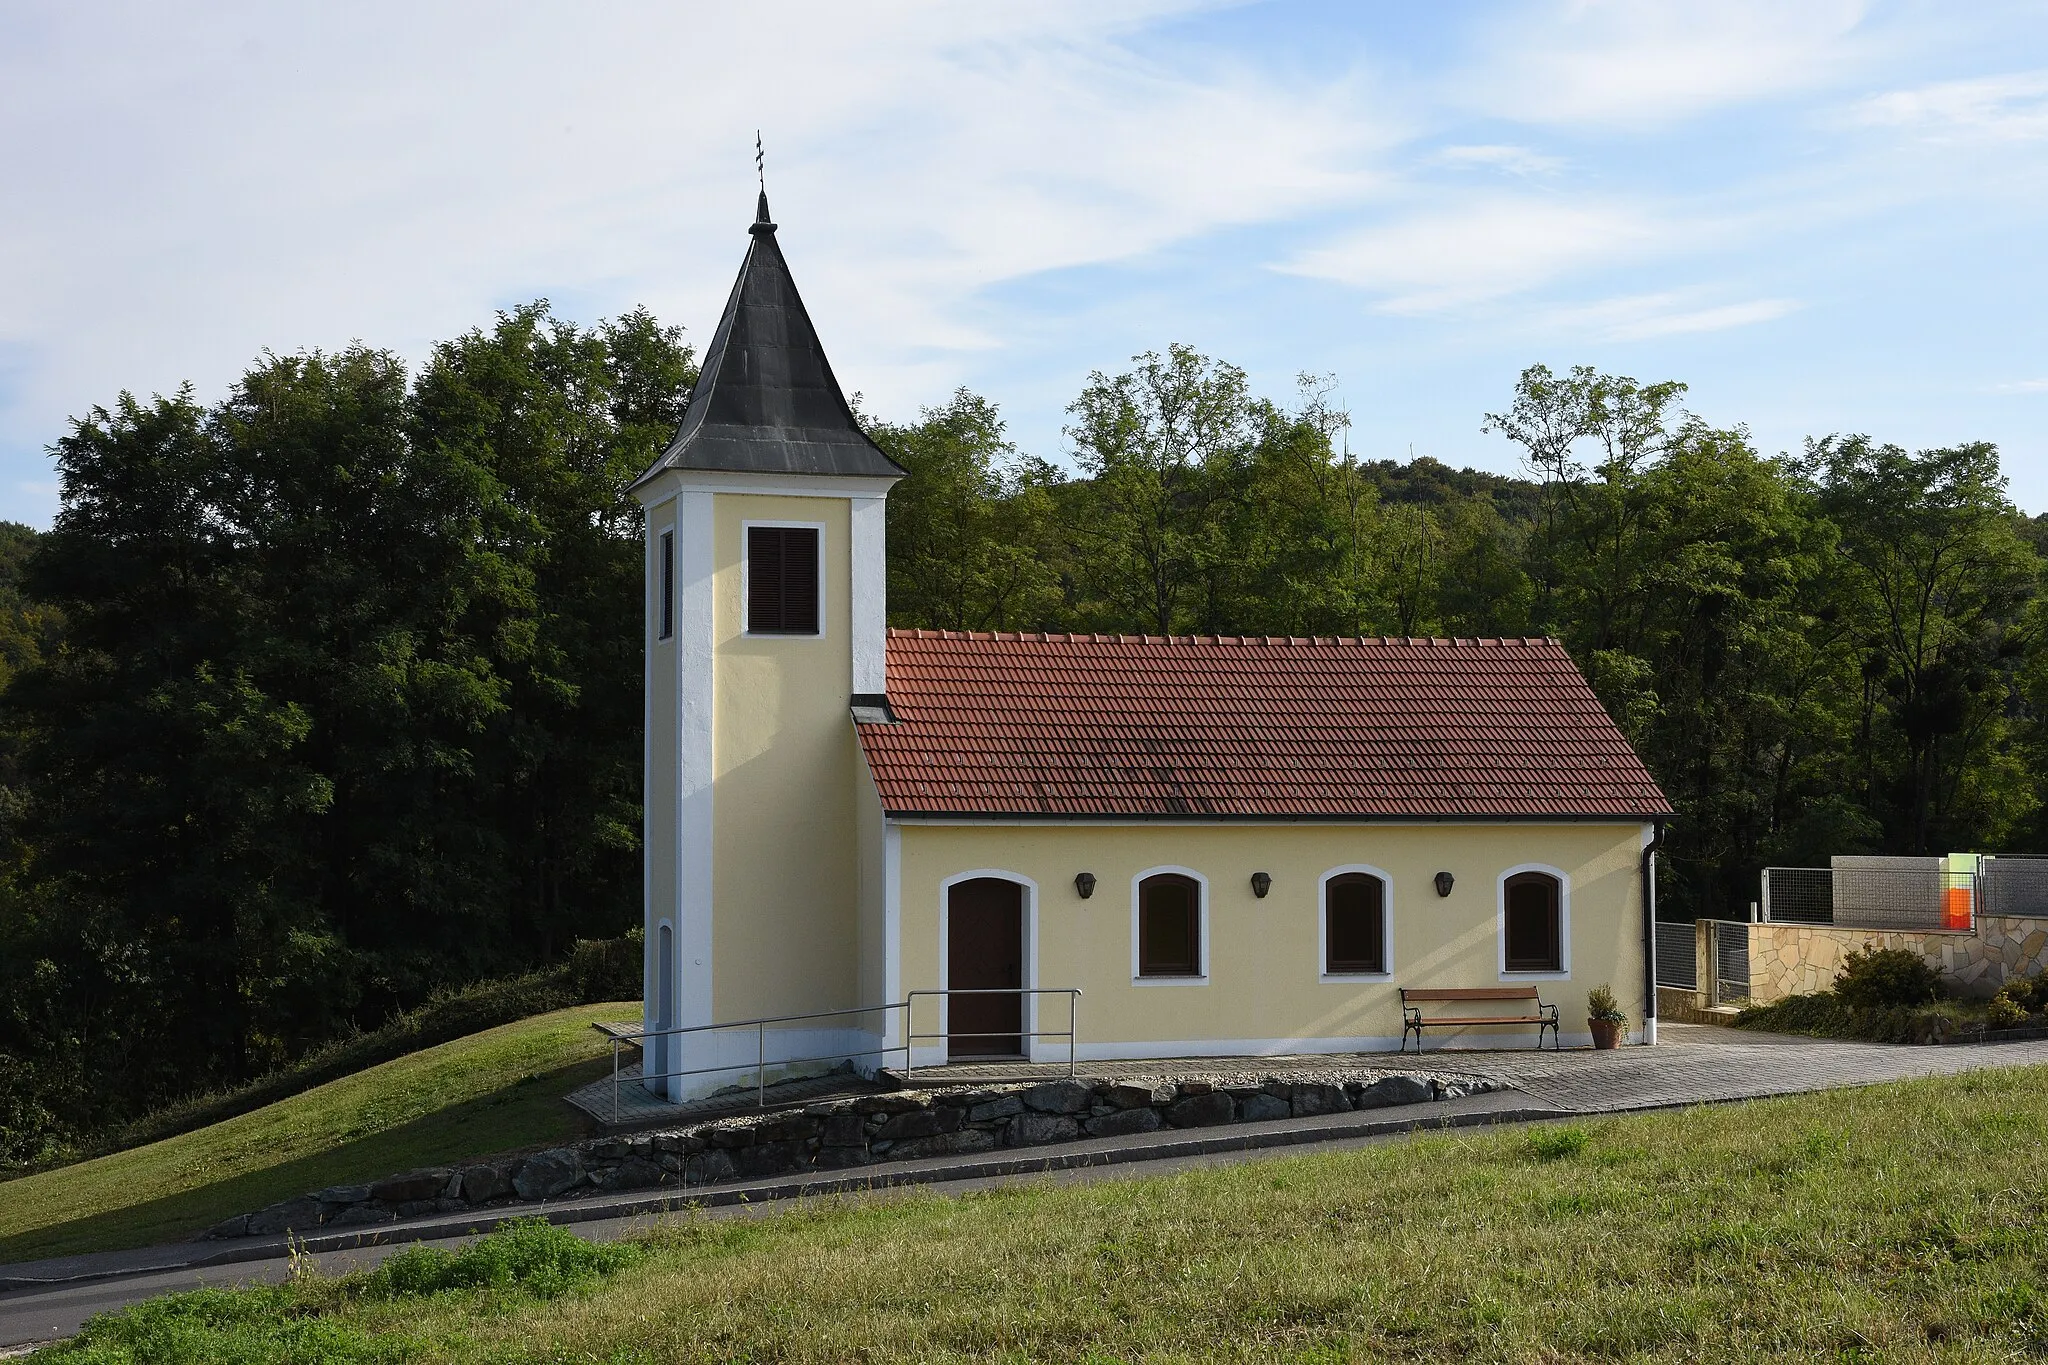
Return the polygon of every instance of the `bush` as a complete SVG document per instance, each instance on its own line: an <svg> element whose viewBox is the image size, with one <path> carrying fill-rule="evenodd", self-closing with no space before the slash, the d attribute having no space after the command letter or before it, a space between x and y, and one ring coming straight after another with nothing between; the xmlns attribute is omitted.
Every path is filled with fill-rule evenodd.
<svg viewBox="0 0 2048 1365"><path fill-rule="evenodd" d="M553 1298L586 1286L644 1258L645 1248L635 1243L592 1243L537 1218L513 1221L455 1254L418 1244L387 1259L368 1279L365 1290L372 1299L420 1296L455 1290L516 1289L541 1298Z"/></svg>
<svg viewBox="0 0 2048 1365"><path fill-rule="evenodd" d="M1905 949L1866 949L1848 954L1832 989L1837 998L1852 1008L1879 1009L1910 1007L1931 1003L1942 994L1938 972L1918 953Z"/></svg>
<svg viewBox="0 0 2048 1365"><path fill-rule="evenodd" d="M1593 1021L1624 1024L1628 1021L1628 1016L1620 1006L1618 1000L1610 986L1602 984L1590 991L1588 997L1589 1019Z"/></svg>
<svg viewBox="0 0 2048 1365"><path fill-rule="evenodd" d="M1987 1021L1992 1028L2011 1028L2026 1023L2030 1015L2048 1011L2048 974L2029 978L2021 977L2008 980L1987 1006Z"/></svg>

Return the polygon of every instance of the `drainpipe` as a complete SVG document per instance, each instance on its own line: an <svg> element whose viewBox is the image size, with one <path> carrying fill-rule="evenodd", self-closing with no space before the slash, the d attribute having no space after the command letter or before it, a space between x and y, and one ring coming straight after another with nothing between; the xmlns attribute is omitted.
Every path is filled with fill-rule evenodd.
<svg viewBox="0 0 2048 1365"><path fill-rule="evenodd" d="M1655 857L1664 842L1666 826L1661 818L1654 822L1653 838L1643 849L1640 861L1644 942L1644 965L1645 1009L1643 1039L1644 1045L1655 1045L1657 989L1656 976L1655 883Z"/></svg>

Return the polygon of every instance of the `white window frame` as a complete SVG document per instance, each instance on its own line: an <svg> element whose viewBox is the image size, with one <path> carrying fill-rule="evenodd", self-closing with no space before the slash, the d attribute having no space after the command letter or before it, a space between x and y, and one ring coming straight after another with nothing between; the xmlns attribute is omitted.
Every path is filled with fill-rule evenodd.
<svg viewBox="0 0 2048 1365"><path fill-rule="evenodd" d="M821 640L827 637L827 524L819 521L775 520L742 520L740 540L740 611L743 637L756 639ZM805 634L783 631L753 632L750 619L749 558L750 531L755 528L812 529L818 536L817 573L818 628L815 633Z"/></svg>
<svg viewBox="0 0 2048 1365"><path fill-rule="evenodd" d="M1504 869L1496 878L1496 928L1498 979L1504 982L1570 979L1571 974L1571 880L1569 874L1555 866L1538 863L1523 863ZM1525 872L1544 873L1556 879L1559 885L1559 971L1509 971L1506 964L1505 885L1509 878Z"/></svg>
<svg viewBox="0 0 2048 1365"><path fill-rule="evenodd" d="M950 889L958 883L986 878L1012 882L1022 889L1023 946L1022 987L1029 992L1038 986L1038 911L1039 887L1035 880L1023 874L1005 869L986 868L956 873L941 880L938 890L938 983L941 990L950 990ZM1030 1036L1036 1029L1038 996L1027 994L1023 998L1024 1056L1034 1063L1040 1059L1034 1047L1036 1040ZM950 996L940 996L939 1046L950 1056Z"/></svg>
<svg viewBox="0 0 2048 1365"><path fill-rule="evenodd" d="M1390 873L1376 866L1364 864L1349 864L1331 868L1320 876L1317 893L1317 976L1319 983L1330 984L1392 981L1394 974L1394 880ZM1384 969L1378 972L1332 972L1328 970L1327 923L1327 892L1332 879L1353 874L1364 874L1377 878L1382 884L1382 934Z"/></svg>
<svg viewBox="0 0 2048 1365"><path fill-rule="evenodd" d="M1145 987L1205 986L1209 984L1212 965L1210 958L1210 886L1208 877L1194 869L1177 865L1162 865L1148 868L1134 875L1130 883L1130 968L1132 984ZM1177 874L1193 880L1198 887L1198 952L1201 971L1198 975L1178 976L1141 976L1141 886L1146 879L1160 874Z"/></svg>

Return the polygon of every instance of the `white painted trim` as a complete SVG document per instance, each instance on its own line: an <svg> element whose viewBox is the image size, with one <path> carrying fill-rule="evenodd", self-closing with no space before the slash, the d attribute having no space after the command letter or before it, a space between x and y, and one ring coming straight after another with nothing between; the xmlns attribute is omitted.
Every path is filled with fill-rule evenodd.
<svg viewBox="0 0 2048 1365"><path fill-rule="evenodd" d="M677 502L676 741L676 921L679 953L678 1027L714 1023L713 980L713 919L715 826L713 742L715 727L715 526L712 494L687 492Z"/></svg>
<svg viewBox="0 0 2048 1365"><path fill-rule="evenodd" d="M856 694L886 693L887 587L886 541L886 502L884 496L854 497L850 502L850 628L852 655L852 691Z"/></svg>
<svg viewBox="0 0 2048 1365"><path fill-rule="evenodd" d="M1365 864L1347 864L1328 869L1319 878L1317 888L1317 978L1320 984L1369 983L1392 981L1395 969L1393 948L1394 880L1389 872L1376 866ZM1382 935L1384 970L1377 972L1351 972L1333 973L1328 970L1327 931L1327 890L1331 879L1350 874L1365 874L1378 878L1382 884Z"/></svg>
<svg viewBox="0 0 2048 1365"><path fill-rule="evenodd" d="M1147 987L1205 986L1209 984L1212 965L1210 961L1210 884L1206 876L1190 868L1176 865L1160 865L1143 870L1131 878L1131 904L1130 923L1131 945L1130 970L1132 984ZM1161 874L1178 874L1194 880L1198 886L1198 950L1201 973L1191 976L1140 976L1140 887L1145 879Z"/></svg>
<svg viewBox="0 0 2048 1365"><path fill-rule="evenodd" d="M678 491L783 496L838 498L886 497L889 489L904 476L831 476L690 470L668 472L676 477Z"/></svg>
<svg viewBox="0 0 2048 1365"><path fill-rule="evenodd" d="M901 828L892 822L885 821L883 847L883 977L882 1003L903 1001L901 938L902 915ZM885 1012L884 1044L899 1047L904 1046L906 1029L902 1017L904 1011L890 1010Z"/></svg>
<svg viewBox="0 0 2048 1365"><path fill-rule="evenodd" d="M1006 881L1019 885L1022 890L1022 915L1023 953L1021 986L1028 990L1037 987L1038 927L1038 883L1028 876L1004 869L985 868L954 874L943 879L938 886L939 968L939 990L950 989L949 929L950 923L950 889L958 883L985 878ZM1038 1059L1029 1033L1037 1028L1037 997L1025 995L1022 1002L1021 1023L1026 1035L1022 1040L1025 1058L1035 1063ZM950 998L942 996L939 1000L940 1012L938 1033L949 1034ZM940 1045L942 1055L950 1056L950 1046L948 1039Z"/></svg>
<svg viewBox="0 0 2048 1365"><path fill-rule="evenodd" d="M1283 818L1218 817L1205 819L1185 818L1096 818L1044 818L1033 816L989 817L925 816L892 812L889 819L906 826L994 828L1227 828L1242 827L1301 828L1413 828L1460 827L1565 828L1584 825L1636 825L1635 818L1597 817L1544 817L1540 818L1466 817L1431 819L1367 817Z"/></svg>
<svg viewBox="0 0 2048 1365"><path fill-rule="evenodd" d="M1091 1062L1165 1060L1196 1057L1256 1057L1286 1055L1321 1055L1355 1052L1400 1052L1401 1039L1394 1036L1360 1036L1311 1038L1219 1039L1082 1043L1078 1049L1077 1060ZM1466 1038L1424 1038L1424 1051L1475 1051L1497 1053L1503 1050L1533 1049L1533 1043L1523 1044L1521 1036L1500 1027ZM1562 1035L1561 1041L1576 1047L1591 1047L1591 1032ZM1528 1026L1533 1038L1535 1027Z"/></svg>
<svg viewBox="0 0 2048 1365"><path fill-rule="evenodd" d="M1555 866L1538 863L1523 863L1504 869L1496 878L1496 926L1498 979L1504 982L1567 980L1571 975L1571 951L1572 947L1570 908L1571 882L1568 874ZM1511 877L1526 872L1540 872L1554 877L1559 882L1559 914L1560 970L1548 972L1509 972L1505 960L1505 882Z"/></svg>
<svg viewBox="0 0 2048 1365"><path fill-rule="evenodd" d="M662 842L652 824L655 803L650 798L656 779L653 745L656 656L659 643L655 638L654 609L650 606L643 616L643 744L642 780L643 800L643 1020L643 1031L653 1026L652 1001L656 987L653 958L657 912L662 908L653 904L653 852ZM644 522L643 567L651 579L656 563L655 530L651 513Z"/></svg>
<svg viewBox="0 0 2048 1365"><path fill-rule="evenodd" d="M755 639L824 640L828 634L827 562L829 550L826 524L820 521L764 520L742 520L740 528L740 604L742 636ZM811 634L784 631L754 632L748 619L750 598L749 587L749 531L755 528L811 529L817 532L817 631Z"/></svg>

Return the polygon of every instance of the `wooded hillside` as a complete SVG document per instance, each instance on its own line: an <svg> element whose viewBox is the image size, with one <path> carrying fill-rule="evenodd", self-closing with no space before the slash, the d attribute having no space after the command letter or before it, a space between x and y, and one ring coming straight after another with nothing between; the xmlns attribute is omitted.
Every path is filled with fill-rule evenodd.
<svg viewBox="0 0 2048 1365"><path fill-rule="evenodd" d="M221 402L121 396L55 444L64 504L52 531L0 534L0 1160L25 1160L183 1094L244 1080L459 984L521 970L638 922L642 553L638 507L623 492L673 432L695 376L690 347L645 312L581 329L534 305L440 347L416 374L383 351L264 357ZM1558 635L1677 804L1662 895L1667 914L1740 912L1766 863L1804 864L1849 852L2042 848L2048 664L2041 628L2042 530L2008 503L1995 449L1977 442L1916 454L1858 435L1829 435L1777 457L1683 409L1683 385L1532 367L1481 423L1520 454L1525 478L1352 457L1333 382L1305 376L1294 395L1261 397L1230 364L1173 346L1091 379L1069 409L1067 466L1013 449L995 405L967 391L911 422L868 421L877 440L912 472L890 499L890 619L904 626L1170 633Z"/></svg>

